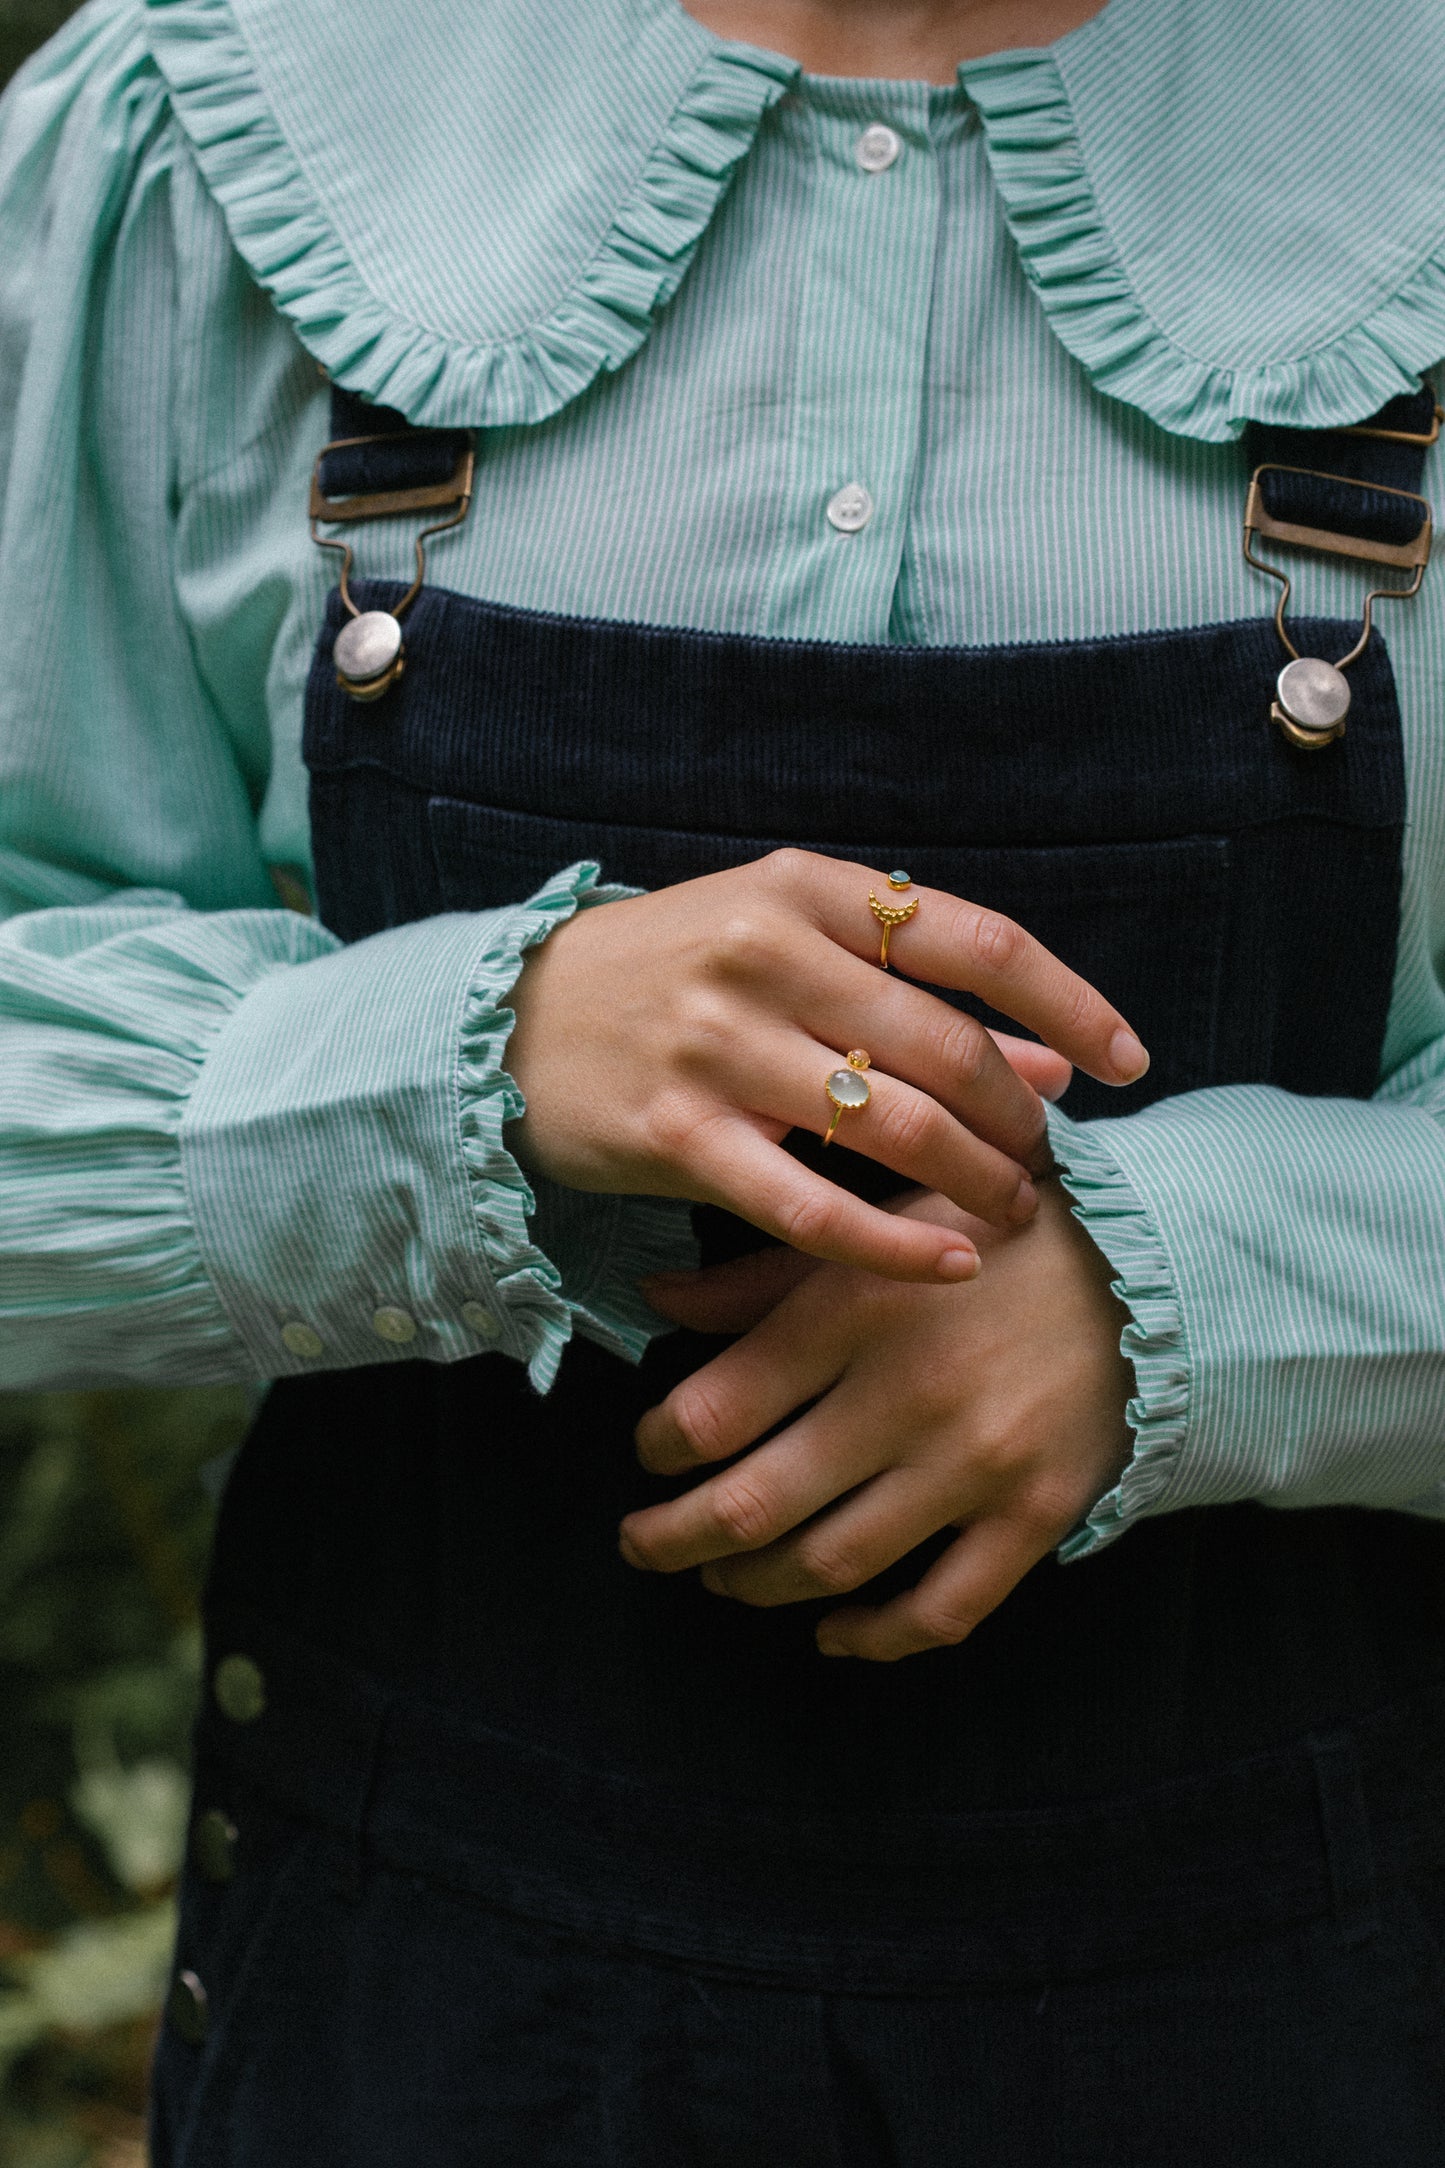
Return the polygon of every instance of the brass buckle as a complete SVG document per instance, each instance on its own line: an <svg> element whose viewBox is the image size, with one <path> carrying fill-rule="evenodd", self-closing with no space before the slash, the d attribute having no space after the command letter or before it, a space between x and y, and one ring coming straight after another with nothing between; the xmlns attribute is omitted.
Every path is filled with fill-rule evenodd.
<svg viewBox="0 0 1445 2168"><path fill-rule="evenodd" d="M1383 596L1414 594L1429 560L1433 537L1433 516L1430 501L1418 494L1302 468L1269 463L1256 468L1251 480L1245 515L1245 554L1248 561L1280 580L1288 577L1251 553L1254 535L1289 545L1417 572L1417 581L1412 589L1381 589L1376 592ZM1260 476L1272 472L1301 474L1347 487L1398 498L1419 506L1423 523L1413 540L1405 544L1389 544L1280 520L1267 511L1260 486Z"/></svg>
<svg viewBox="0 0 1445 2168"><path fill-rule="evenodd" d="M1338 430L1335 434L1404 444L1426 449L1434 445L1440 436L1442 425L1445 421L1445 408L1437 402L1434 409L1433 425L1427 433L1411 432L1383 429L1366 425L1355 425Z"/></svg>
<svg viewBox="0 0 1445 2168"><path fill-rule="evenodd" d="M1383 599L1409 599L1419 593L1433 544L1433 515L1429 500L1417 494L1305 469L1265 463L1251 477L1244 522L1244 555L1248 563L1280 584L1280 592L1274 618L1276 630L1292 662L1282 674L1271 717L1291 743L1301 750L1316 751L1343 736L1350 695L1342 674L1363 653L1372 635L1374 602ZM1286 617L1292 591L1290 575L1257 553L1256 538L1413 572L1409 585L1371 588L1364 598L1361 634L1352 649L1336 663L1302 657L1287 628ZM1266 509L1259 477L1271 472L1297 473L1406 500L1421 510L1421 528L1408 544L1389 544L1277 519ZM1317 712L1298 706L1292 711L1284 696L1294 697L1293 679L1298 678L1322 704Z"/></svg>
<svg viewBox="0 0 1445 2168"><path fill-rule="evenodd" d="M458 519L463 516L472 491L475 460L474 447L469 443L460 456L452 476L444 482L411 489L352 494L338 498L327 497L321 482L322 467L329 455L340 450L393 441L384 434L335 440L322 448L312 473L309 512L312 523L347 524L461 505Z"/></svg>
<svg viewBox="0 0 1445 2168"><path fill-rule="evenodd" d="M401 675L406 665L399 623L422 589L425 577L425 542L461 524L467 516L474 488L475 448L469 438L450 477L441 483L406 489L329 497L320 480L324 460L334 451L391 440L383 435L334 440L322 449L313 468L309 500L310 537L318 547L339 552L344 557L338 585L341 598L359 635L381 633L380 645L373 639L369 648L375 659L365 675L350 675L338 659L337 682L350 697L365 702L379 699ZM438 510L451 514L425 527L415 538L415 578L404 596L389 612L360 612L350 594L349 581L355 560L351 542L329 538L317 531L322 524L343 525ZM353 629L345 626L337 641L338 658ZM358 651L368 652L364 638Z"/></svg>

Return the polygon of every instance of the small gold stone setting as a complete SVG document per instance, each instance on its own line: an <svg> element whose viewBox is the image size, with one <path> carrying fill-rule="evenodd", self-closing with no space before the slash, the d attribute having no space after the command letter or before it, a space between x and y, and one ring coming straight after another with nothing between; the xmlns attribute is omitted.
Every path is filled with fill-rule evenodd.
<svg viewBox="0 0 1445 2168"><path fill-rule="evenodd" d="M921 898L916 895L905 904L893 904L880 899L876 893L870 890L868 900L870 910L883 931L879 963L883 970L889 970L889 945L893 930L909 921L919 910ZM899 870L888 874L886 878L889 891L896 892L910 885L909 875Z"/></svg>
<svg viewBox="0 0 1445 2168"><path fill-rule="evenodd" d="M824 1146L832 1142L843 1112L863 1110L871 1101L871 1086L864 1072L870 1067L870 1057L864 1049L853 1049L846 1056L847 1066L832 1071L825 1080L825 1092L834 1110L829 1126L823 1138Z"/></svg>

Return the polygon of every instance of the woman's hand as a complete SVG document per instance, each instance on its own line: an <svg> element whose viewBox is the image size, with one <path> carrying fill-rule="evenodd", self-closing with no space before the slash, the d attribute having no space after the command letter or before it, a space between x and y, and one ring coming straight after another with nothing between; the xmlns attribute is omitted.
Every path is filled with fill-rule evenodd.
<svg viewBox="0 0 1445 2168"><path fill-rule="evenodd" d="M749 1604L771 1606L850 1593L945 1527L963 1531L911 1590L878 1607L833 1610L817 1628L820 1650L886 1661L963 1640L1115 1481L1131 1450L1124 1412L1133 1376L1118 1347L1125 1312L1109 1290L1109 1266L1072 1215L1060 1185L1047 1183L1033 1223L1008 1233L965 1221L987 1264L975 1285L943 1288L901 1287L848 1267L805 1268L776 1254L759 1262L754 1294L766 1302L789 1270L806 1274L750 1332L680 1386L637 1427L638 1454L652 1472L673 1474L753 1451L676 1500L632 1514L622 1524L622 1553L632 1564L670 1573L701 1565L709 1588ZM672 1302L656 1282L658 1305L703 1326L737 1316L748 1272L736 1265L700 1276ZM937 1197L909 1201L902 1215L962 1221ZM764 1445L753 1443L801 1407L806 1410Z"/></svg>
<svg viewBox="0 0 1445 2168"><path fill-rule="evenodd" d="M878 928L868 908L868 892L889 893L875 870L788 849L749 866L579 913L529 956L516 989L508 1065L528 1104L514 1135L522 1163L574 1189L686 1197L723 1206L801 1251L901 1279L962 1280L978 1269L973 1239L960 1222L882 1212L797 1163L780 1142L795 1126L822 1133L831 1112L823 1081L850 1047L871 1050L871 1104L845 1116L840 1140L994 1225L1021 1224L1036 1205L1027 1170L1047 1165L1042 1103L981 1026L943 1001L877 966ZM891 956L913 979L977 994L1099 1079L1123 1084L1143 1072L1148 1058L1116 1009L1011 921L941 892L922 890L919 913L893 934Z"/></svg>

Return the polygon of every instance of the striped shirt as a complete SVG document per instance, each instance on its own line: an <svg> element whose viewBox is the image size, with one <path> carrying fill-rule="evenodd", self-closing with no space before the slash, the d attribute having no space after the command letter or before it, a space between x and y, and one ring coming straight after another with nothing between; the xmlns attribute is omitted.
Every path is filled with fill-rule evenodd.
<svg viewBox="0 0 1445 2168"><path fill-rule="evenodd" d="M810 79L784 57L717 41L670 0L530 0L479 10L386 0L91 0L0 105L0 913L0 1383L247 1379L500 1347L549 1383L574 1329L635 1355L652 1328L636 1279L691 1254L682 1206L529 1187L506 1147L508 995L527 946L611 893L576 866L506 912L425 921L346 950L275 894L309 857L300 735L303 683L332 571L305 532L306 477L327 429L321 365L364 395L482 433L472 516L433 551L435 581L510 605L749 633L925 644L1071 639L1261 615L1273 605L1238 550L1246 417L1324 426L1362 419L1445 352L1445 190L1432 149L1445 46L1430 0L1408 0L1364 83L1341 0L1119 0L1056 47L966 64L958 86ZM1445 757L1445 582L1388 623L1403 703L1410 807L1397 975L1378 1098L1355 1104L1242 1086L1188 1094L1114 1121L1053 1120L1055 1152L1130 1311L1135 1458L1069 1551L1096 1548L1140 1514L1245 1498L1445 1511ZM1309 610L1351 616L1358 574L1324 564L1307 572ZM364 572L399 570L410 534L380 525L360 545ZM869 516L842 533L827 507L845 489ZM1349 95L1351 130L1309 130Z"/></svg>

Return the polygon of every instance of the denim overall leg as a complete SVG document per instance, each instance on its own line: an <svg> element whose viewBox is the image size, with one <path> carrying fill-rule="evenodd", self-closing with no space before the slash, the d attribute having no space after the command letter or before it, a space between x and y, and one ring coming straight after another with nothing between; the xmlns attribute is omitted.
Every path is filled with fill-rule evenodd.
<svg viewBox="0 0 1445 2168"><path fill-rule="evenodd" d="M236 1827L232 1877L190 1874L179 1961L205 1981L210 2023L203 2045L166 2034L157 2091L159 2168L501 2168L999 2163L1348 2168L1377 2155L1418 2168L1441 2159L1445 1760L1445 1528L1383 1513L1214 1509L1146 1522L1094 1562L1041 1565L965 1645L892 1667L823 1663L810 1640L817 1606L755 1612L619 1562L618 1517L670 1489L638 1470L632 1424L715 1344L675 1334L635 1369L579 1344L546 1400L501 1356L292 1381L274 1391L228 1488L208 1602L209 1663L242 1654L265 1678L265 1709L238 1720L212 1701L201 1724L197 1805ZM1355 667L1349 733L1322 754L1292 748L1264 719L1279 652L1266 621L1063 646L925 651L792 643L549 618L427 589L408 613L406 675L370 707L338 691L324 632L307 703L320 909L348 940L428 914L515 901L576 857L647 888L751 860L784 841L912 874L1015 915L1120 1004L1155 1053L1149 1077L1122 1095L1079 1079L1065 1104L1084 1117L1215 1084L1366 1096L1374 1086L1394 964L1404 792L1397 695L1378 636ZM1348 627L1298 627L1316 652L1342 652ZM835 1150L828 1171L872 1184L869 1163ZM713 1254L740 1243L736 1225L708 1215ZM386 607L398 589L356 588L361 607Z"/></svg>

